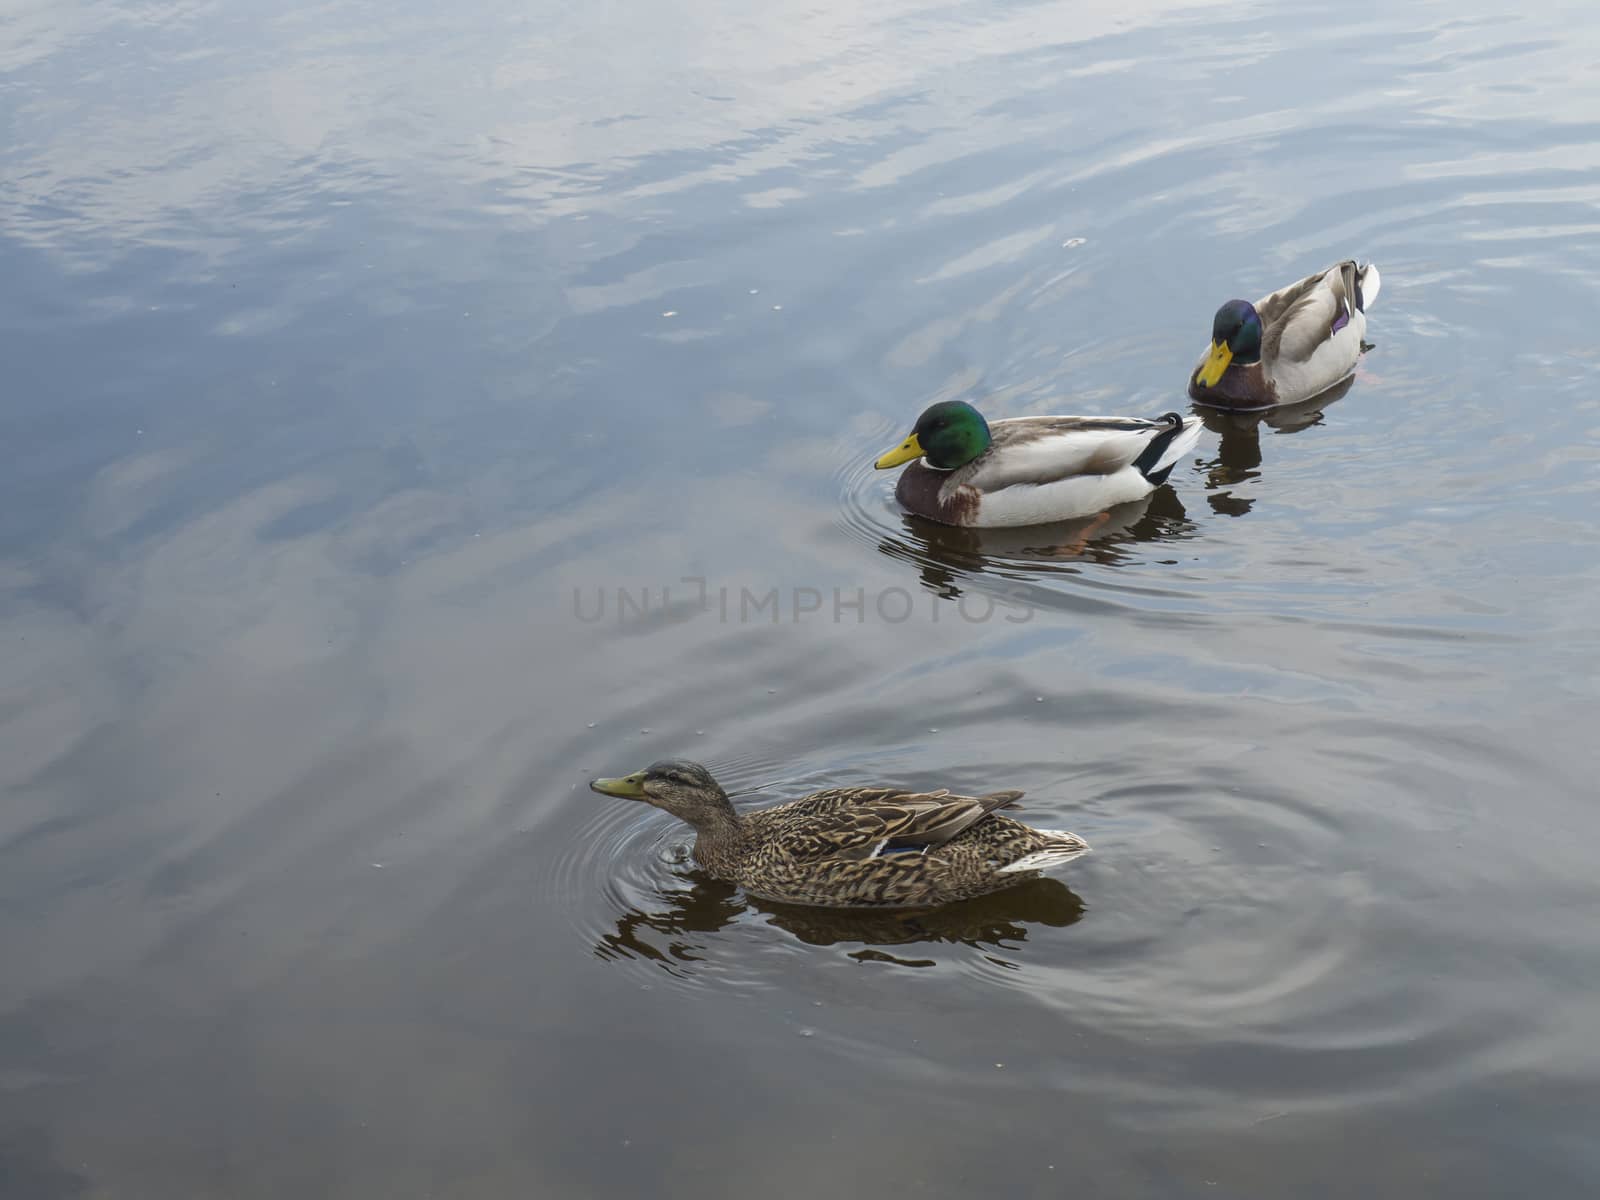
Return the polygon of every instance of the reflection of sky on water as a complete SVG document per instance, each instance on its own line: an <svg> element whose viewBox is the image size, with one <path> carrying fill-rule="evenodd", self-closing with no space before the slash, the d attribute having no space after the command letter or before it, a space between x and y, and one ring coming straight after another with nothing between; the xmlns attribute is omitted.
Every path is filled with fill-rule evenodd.
<svg viewBox="0 0 1600 1200"><path fill-rule="evenodd" d="M0 403L0 951L0 1172L39 1193L516 1194L541 1186L721 1193L774 1169L826 1190L926 1183L875 1150L944 1128L922 1167L933 1190L979 1160L1011 1192L1070 1168L1089 1190L1167 1196L1172 1181L1277 1196L1297 1180L1572 1193L1594 1042L1587 716L1594 694L1595 202L1600 196L1585 6L1509 15L1404 5L1296 13L1225 5L777 11L522 9L248 11L209 5L27 6L7 13L0 239L7 377ZM1360 378L1314 414L1218 421L1167 488L1089 536L934 530L902 517L870 460L929 401L962 395L994 413L1170 410L1220 298L1259 292L1346 252L1377 258L1386 277ZM688 751L771 801L837 782L1026 788L1029 818L1081 831L1096 848L1069 875L1081 908L1014 898L921 931L837 928L705 890L653 856L665 826L591 801L582 780ZM674 599L635 618L578 619L575 593L681 589L685 576L782 604L735 620ZM608 937L697 955L677 977L636 956L595 957ZM681 1156L710 1118L739 1153L709 1173ZM1015 1149L997 1162L975 1094Z"/></svg>

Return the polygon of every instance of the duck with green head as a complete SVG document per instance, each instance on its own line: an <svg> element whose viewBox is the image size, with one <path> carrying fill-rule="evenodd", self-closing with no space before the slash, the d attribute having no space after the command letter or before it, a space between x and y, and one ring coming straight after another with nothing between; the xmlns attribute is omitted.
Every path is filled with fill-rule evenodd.
<svg viewBox="0 0 1600 1200"><path fill-rule="evenodd" d="M1156 419L1084 416L1035 416L988 421L965 401L945 401L924 410L909 437L875 461L879 470L908 464L897 483L896 498L912 513L947 525L985 527L1019 526L1063 521L1100 513L1114 506L1146 496L1167 479L1175 464L1196 442L1203 426L1197 418L1170 413Z"/></svg>
<svg viewBox="0 0 1600 1200"><path fill-rule="evenodd" d="M648 803L689 824L697 832L692 856L708 874L762 899L784 903L833 907L920 908L976 897L1034 878L1087 852L1088 845L1071 833L1036 829L995 811L1016 805L1020 791L999 791L976 797L953 795L946 790L919 793L892 787L852 787L826 790L765 809L739 813L706 767L684 760L662 760L626 777L593 779L591 789L600 794Z"/></svg>
<svg viewBox="0 0 1600 1200"><path fill-rule="evenodd" d="M1381 281L1376 265L1347 260L1252 302L1235 299L1224 303L1215 314L1211 342L1190 376L1187 394L1197 403L1223 409L1252 410L1299 403L1324 393L1351 375L1362 353L1367 323L1366 311L1378 294Z"/></svg>

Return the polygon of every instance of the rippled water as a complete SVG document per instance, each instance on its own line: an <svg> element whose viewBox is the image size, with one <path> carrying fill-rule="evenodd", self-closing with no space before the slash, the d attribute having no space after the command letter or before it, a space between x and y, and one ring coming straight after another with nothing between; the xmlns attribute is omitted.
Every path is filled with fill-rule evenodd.
<svg viewBox="0 0 1600 1200"><path fill-rule="evenodd" d="M22 4L0 14L0 296L6 367L0 422L0 1195L56 1197L970 1194L1263 1197L1585 1195L1594 1190L1600 924L1592 723L1600 674L1600 354L1600 125L1593 6L1208 4L561 8ZM1382 265L1368 357L1344 394L1264 417L1220 417L1168 487L1097 526L954 532L902 516L872 460L935 398L970 397L991 415L1172 410L1221 299L1255 295L1346 255ZM583 787L668 754L700 758L752 803L849 783L1025 789L1028 819L1081 833L1096 849L1059 877L928 915L864 917L759 904L693 869L683 826Z"/></svg>

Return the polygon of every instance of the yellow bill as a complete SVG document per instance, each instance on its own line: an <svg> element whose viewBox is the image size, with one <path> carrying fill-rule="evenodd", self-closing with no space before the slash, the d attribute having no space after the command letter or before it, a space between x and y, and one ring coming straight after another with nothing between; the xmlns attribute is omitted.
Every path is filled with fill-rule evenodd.
<svg viewBox="0 0 1600 1200"><path fill-rule="evenodd" d="M906 463L922 456L923 451L917 435L913 434L897 447L881 455L875 462L875 469L889 469Z"/></svg>
<svg viewBox="0 0 1600 1200"><path fill-rule="evenodd" d="M1206 361L1199 371L1197 378L1201 386L1208 388L1216 386L1230 364L1234 353L1225 343L1214 342Z"/></svg>
<svg viewBox="0 0 1600 1200"><path fill-rule="evenodd" d="M641 771L625 777L615 778L598 778L591 781L589 787L594 791L601 794L630 799L644 799L643 783L646 773Z"/></svg>

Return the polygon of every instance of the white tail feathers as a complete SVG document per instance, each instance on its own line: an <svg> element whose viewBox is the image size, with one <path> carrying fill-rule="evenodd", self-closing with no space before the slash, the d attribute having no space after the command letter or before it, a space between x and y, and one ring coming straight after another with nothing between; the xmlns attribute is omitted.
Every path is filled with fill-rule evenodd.
<svg viewBox="0 0 1600 1200"><path fill-rule="evenodd" d="M1069 862L1088 852L1090 848L1082 839L1068 832L1041 829L1035 831L1050 840L1051 844L1042 849L1030 853L999 869L998 873L1020 873L1046 870Z"/></svg>
<svg viewBox="0 0 1600 1200"><path fill-rule="evenodd" d="M1381 286L1381 278L1375 263L1370 263L1360 271L1360 279L1362 303L1362 311L1368 311L1380 292Z"/></svg>

